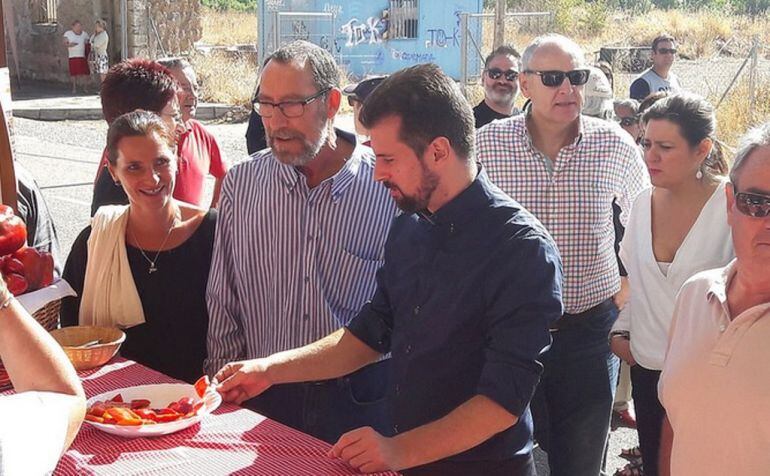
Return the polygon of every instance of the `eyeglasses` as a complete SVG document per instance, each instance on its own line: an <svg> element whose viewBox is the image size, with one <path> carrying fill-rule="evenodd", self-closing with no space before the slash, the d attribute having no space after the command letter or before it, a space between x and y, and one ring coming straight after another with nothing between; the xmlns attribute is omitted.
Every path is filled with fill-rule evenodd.
<svg viewBox="0 0 770 476"><path fill-rule="evenodd" d="M677 53L677 49L675 48L659 48L657 51L657 53L665 55L665 54L669 54L676 55Z"/></svg>
<svg viewBox="0 0 770 476"><path fill-rule="evenodd" d="M638 123L640 119L636 116L629 116L627 117L617 117L616 119L619 124L624 127L629 127Z"/></svg>
<svg viewBox="0 0 770 476"><path fill-rule="evenodd" d="M770 196L768 195L740 192L735 195L736 208L743 214L751 217L760 218L767 217L770 213Z"/></svg>
<svg viewBox="0 0 770 476"><path fill-rule="evenodd" d="M550 87L559 87L563 82L565 77L568 78L571 85L576 86L584 85L588 81L590 70L586 69L579 69L566 72L562 71L533 71L529 70L524 72L526 74L534 74L540 76L543 85Z"/></svg>
<svg viewBox="0 0 770 476"><path fill-rule="evenodd" d="M495 80L499 79L500 77L504 75L505 79L510 82L515 82L519 74L518 71L510 70L504 71L498 68L491 68L485 70L485 71L490 79Z"/></svg>
<svg viewBox="0 0 770 476"><path fill-rule="evenodd" d="M255 99L252 105L255 112L262 117L269 118L274 115L275 108L280 109L283 115L288 118L294 118L302 116L305 111L305 107L332 89L327 88L303 100L293 101L285 101L278 103L274 103L266 101L262 101Z"/></svg>

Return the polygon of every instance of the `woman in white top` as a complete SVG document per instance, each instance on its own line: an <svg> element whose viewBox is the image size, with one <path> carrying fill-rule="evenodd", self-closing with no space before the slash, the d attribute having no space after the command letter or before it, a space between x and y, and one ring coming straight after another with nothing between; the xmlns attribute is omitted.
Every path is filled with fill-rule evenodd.
<svg viewBox="0 0 770 476"><path fill-rule="evenodd" d="M100 76L100 82L103 82L109 69L109 59L107 51L109 39L106 29L106 22L100 19L95 21L95 27L94 34L90 37L91 51L89 57L90 68L92 73L98 73Z"/></svg>
<svg viewBox="0 0 770 476"><path fill-rule="evenodd" d="M657 397L657 384L665 355L669 329L676 296L682 284L696 272L726 265L734 255L729 227L726 220L725 185L726 164L714 140L716 125L713 107L703 98L688 93L664 97L644 113L644 157L651 177L652 187L639 195L634 203L620 251L621 258L628 272L630 299L620 314L610 336L612 352L630 364L644 476L657 476L658 450L664 411ZM633 464L625 468L625 474L641 474L641 468Z"/></svg>

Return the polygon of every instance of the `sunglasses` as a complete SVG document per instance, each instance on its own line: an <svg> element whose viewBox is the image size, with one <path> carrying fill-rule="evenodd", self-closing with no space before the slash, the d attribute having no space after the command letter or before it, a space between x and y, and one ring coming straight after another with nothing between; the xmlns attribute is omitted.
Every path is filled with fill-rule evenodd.
<svg viewBox="0 0 770 476"><path fill-rule="evenodd" d="M675 48L660 48L656 51L660 54L670 54L674 55L677 54L677 49Z"/></svg>
<svg viewBox="0 0 770 476"><path fill-rule="evenodd" d="M566 72L562 71L534 71L530 70L523 73L528 74L534 74L539 76L543 84L548 87L559 87L563 82L565 78L568 78L571 85L576 86L584 85L588 81L590 70L586 69L579 69Z"/></svg>
<svg viewBox="0 0 770 476"><path fill-rule="evenodd" d="M767 217L770 213L770 196L766 195L741 192L735 194L735 200L736 208L743 214L751 217L760 218Z"/></svg>
<svg viewBox="0 0 770 476"><path fill-rule="evenodd" d="M639 118L635 116L627 116L629 117L616 118L620 125L624 127L629 127L638 123L639 122Z"/></svg>
<svg viewBox="0 0 770 476"><path fill-rule="evenodd" d="M491 68L485 70L485 71L490 79L495 80L499 79L500 77L504 75L506 80L510 82L516 81L519 74L518 71L510 70L504 71L498 68Z"/></svg>

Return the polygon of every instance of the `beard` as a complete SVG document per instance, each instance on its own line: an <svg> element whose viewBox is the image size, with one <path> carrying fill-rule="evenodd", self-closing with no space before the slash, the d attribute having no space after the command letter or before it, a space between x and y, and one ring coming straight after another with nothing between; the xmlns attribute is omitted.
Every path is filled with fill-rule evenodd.
<svg viewBox="0 0 770 476"><path fill-rule="evenodd" d="M395 189L400 193L400 197L393 197L396 204L404 213L411 214L423 210L427 210L430 199L438 184L438 176L430 171L422 163L422 177L416 193L412 195L405 194L400 187L388 181L383 182L384 186L389 189Z"/></svg>
<svg viewBox="0 0 770 476"><path fill-rule="evenodd" d="M298 167L304 166L314 159L321 149L327 143L329 136L329 129L327 121L324 114L321 114L316 117L317 138L314 140L310 138L298 131L287 127L276 130L266 134L267 144L272 150L274 156L281 162L287 165ZM294 139L299 140L302 144L301 151L297 152L282 151L275 147L275 136L284 139Z"/></svg>
<svg viewBox="0 0 770 476"><path fill-rule="evenodd" d="M503 86L493 85L485 88L485 95L492 102L496 104L507 105L512 105L518 92L518 89L512 86L508 88Z"/></svg>

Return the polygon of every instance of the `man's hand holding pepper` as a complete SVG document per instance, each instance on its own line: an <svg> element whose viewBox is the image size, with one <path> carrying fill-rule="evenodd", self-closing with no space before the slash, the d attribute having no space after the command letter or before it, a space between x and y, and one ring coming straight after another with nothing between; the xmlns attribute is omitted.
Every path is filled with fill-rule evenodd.
<svg viewBox="0 0 770 476"><path fill-rule="evenodd" d="M214 376L214 384L216 389L222 396L224 401L239 404L262 393L269 388L273 384L268 375L268 366L264 359L255 359L228 363Z"/></svg>

